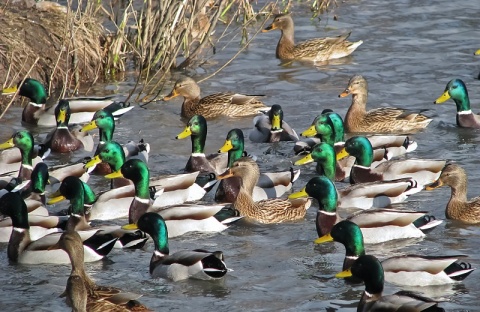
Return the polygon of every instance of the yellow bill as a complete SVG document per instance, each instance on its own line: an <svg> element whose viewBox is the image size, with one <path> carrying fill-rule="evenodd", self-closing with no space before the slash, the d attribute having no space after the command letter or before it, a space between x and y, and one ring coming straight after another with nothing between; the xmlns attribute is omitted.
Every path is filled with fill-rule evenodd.
<svg viewBox="0 0 480 312"><path fill-rule="evenodd" d="M450 99L451 98L449 93L448 90L444 92L440 97L435 100L434 104L439 104L444 102Z"/></svg>
<svg viewBox="0 0 480 312"><path fill-rule="evenodd" d="M226 140L224 144L219 150L220 153L224 153L229 151L234 148L233 147L231 140Z"/></svg>
<svg viewBox="0 0 480 312"><path fill-rule="evenodd" d="M84 168L90 168L102 162L102 160L99 155L97 155L94 157L89 161L85 164Z"/></svg>
<svg viewBox="0 0 480 312"><path fill-rule="evenodd" d="M281 120L279 115L274 115L272 119L272 125L271 130L274 131L280 131L282 130L281 125Z"/></svg>
<svg viewBox="0 0 480 312"><path fill-rule="evenodd" d="M180 95L176 90L175 87L171 92L171 93L164 97L163 100L166 101L167 101Z"/></svg>
<svg viewBox="0 0 480 312"><path fill-rule="evenodd" d="M295 199L300 198L309 197L308 193L306 192L306 188L304 187L303 189L297 192L293 193L288 196L289 199Z"/></svg>
<svg viewBox="0 0 480 312"><path fill-rule="evenodd" d="M62 195L58 193L60 192L54 192L56 193L52 194L49 196L50 198L47 203L49 205L55 204L67 199Z"/></svg>
<svg viewBox="0 0 480 312"><path fill-rule="evenodd" d="M322 237L318 238L313 242L316 244L320 244L328 242L330 242L334 241L334 240L330 233L327 234L322 236Z"/></svg>
<svg viewBox="0 0 480 312"><path fill-rule="evenodd" d="M476 56L480 55L480 49L478 50L474 53L474 55L478 55Z"/></svg>
<svg viewBox="0 0 480 312"><path fill-rule="evenodd" d="M86 132L97 128L97 125L95 120L92 121L86 125L81 129L82 132Z"/></svg>
<svg viewBox="0 0 480 312"><path fill-rule="evenodd" d="M341 98L348 96L350 93L351 92L347 89L344 91L340 94L339 93L339 97L343 97Z"/></svg>
<svg viewBox="0 0 480 312"><path fill-rule="evenodd" d="M316 135L317 133L315 126L316 125L312 125L312 126L303 132L302 131L301 136L307 137L311 137Z"/></svg>
<svg viewBox="0 0 480 312"><path fill-rule="evenodd" d="M344 147L340 152L337 153L336 158L338 160L340 160L348 156L349 156L349 154Z"/></svg>
<svg viewBox="0 0 480 312"><path fill-rule="evenodd" d="M105 175L105 178L110 179L119 178L123 177L123 175L121 171L122 170L118 170L109 174Z"/></svg>
<svg viewBox="0 0 480 312"><path fill-rule="evenodd" d="M137 224L133 223L129 224L128 224L121 227L122 229L127 230L137 230L138 228Z"/></svg>
<svg viewBox="0 0 480 312"><path fill-rule="evenodd" d="M10 139L5 142L1 144L0 145L0 149L6 149L11 148L15 146L13 139L12 137L11 139Z"/></svg>
<svg viewBox="0 0 480 312"><path fill-rule="evenodd" d="M2 94L5 95L9 95L14 94L18 90L17 86L13 86L15 87L6 88L2 90Z"/></svg>
<svg viewBox="0 0 480 312"><path fill-rule="evenodd" d="M314 160L311 154L312 153L308 154L304 157L298 160L293 164L296 165L302 165L307 164L313 162L314 162Z"/></svg>
<svg viewBox="0 0 480 312"><path fill-rule="evenodd" d="M67 110L61 109L58 116L57 117L57 122L60 123L65 123L66 117L66 111Z"/></svg>
<svg viewBox="0 0 480 312"><path fill-rule="evenodd" d="M348 270L345 270L341 272L336 274L335 277L338 278L344 278L351 277L352 275L351 269L346 269Z"/></svg>
<svg viewBox="0 0 480 312"><path fill-rule="evenodd" d="M272 23L272 24L268 26L264 29L263 28L262 32L267 32L278 28L276 27L275 23Z"/></svg>
<svg viewBox="0 0 480 312"><path fill-rule="evenodd" d="M432 190L437 188L443 186L443 184L442 180L438 179L431 184L426 186L425 189L428 190Z"/></svg>
<svg viewBox="0 0 480 312"><path fill-rule="evenodd" d="M221 180L224 179L235 176L233 174L233 173L231 169L226 170L224 173L223 173L217 176L217 180Z"/></svg>
<svg viewBox="0 0 480 312"><path fill-rule="evenodd" d="M191 136L192 133L191 130L190 126L186 126L184 130L176 136L176 139L183 139L189 136Z"/></svg>

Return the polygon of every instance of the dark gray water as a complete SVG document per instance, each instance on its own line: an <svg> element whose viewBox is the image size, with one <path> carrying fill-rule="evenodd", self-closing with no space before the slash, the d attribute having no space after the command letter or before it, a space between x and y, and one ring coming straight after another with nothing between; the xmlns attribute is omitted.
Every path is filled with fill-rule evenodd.
<svg viewBox="0 0 480 312"><path fill-rule="evenodd" d="M480 193L477 145L480 141L480 130L459 129L455 125L455 107L451 101L441 105L432 104L452 78L462 78L469 88L473 111L477 111L480 100L480 81L475 79L480 69L480 57L475 58L472 53L480 47L480 1L388 1L348 1L334 12L339 16L338 22L325 15L321 21L311 19L307 7L294 7L297 40L340 34L346 29L354 30L350 39L365 41L353 56L318 66L295 63L285 67L273 56L279 33L260 34L234 62L217 75L201 84L203 95L226 90L255 94L266 94L265 103L282 105L286 120L298 131L304 131L323 108L331 108L344 116L351 98L341 99L337 97L353 74L363 74L369 82L369 108L388 105L414 109L427 108L434 120L426 130L413 136L420 146L411 157L450 159L463 166L469 174L469 194L472 198ZM85 265L98 284L118 286L130 291L145 294L141 301L154 310L201 311L308 311L312 310L353 311L363 289L362 284L353 287L332 276L341 269L344 249L339 245L315 246L315 204L302 222L276 225L253 225L242 221L222 233L211 235L192 235L170 240L170 250L201 248L225 251L227 264L234 270L221 282L152 280L147 272L153 246L149 243L144 250L130 251L114 250L105 261ZM153 173L180 173L190 153L190 142L173 139L185 126L180 119L180 99L172 102L152 104L145 110L136 108L117 123L116 139L121 142L143 138L152 145L150 164ZM4 263L0 280L0 305L4 311L54 311L67 310L64 300L57 297L63 292L70 270L69 266L32 266L8 265L5 243L0 247L0 263ZM443 254L468 254L470 262L477 268L480 262L478 247L480 231L477 226L467 226L447 220L422 240L368 247L371 253L381 258L404 253ZM477 271L461 283L440 287L409 288L441 300L444 308L457 311L478 310L480 291ZM289 166L292 144L283 143L276 146L246 142L247 150L257 155L261 170L286 170ZM444 219L444 209L450 194L449 188L417 193L402 207L429 211L438 218ZM228 130L235 126L247 130L251 127L251 119L225 119L210 120L206 152L215 152L222 145ZM21 108L13 108L2 124L2 142L14 130L20 129ZM98 94L116 92L121 98L133 87L133 81L98 86ZM215 63L222 64L236 52L237 46L232 44L212 59ZM294 189L301 188L314 174L313 167L306 166ZM188 74L200 79L217 69L217 65L204 67ZM400 289L386 283L385 294L392 293ZM101 180L95 177L92 182L100 185ZM55 164L59 159L54 157L48 161ZM79 152L72 159L85 155Z"/></svg>

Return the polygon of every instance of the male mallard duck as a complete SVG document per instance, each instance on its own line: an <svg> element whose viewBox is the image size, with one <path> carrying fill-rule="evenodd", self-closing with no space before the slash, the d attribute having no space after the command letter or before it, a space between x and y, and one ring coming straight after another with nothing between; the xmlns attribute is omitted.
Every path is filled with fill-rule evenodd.
<svg viewBox="0 0 480 312"><path fill-rule="evenodd" d="M68 100L61 99L55 108L55 116L57 124L55 129L50 133L48 135L45 141L45 145L50 148L54 152L65 153L74 151L82 148L88 151L92 151L94 145L92 136L78 130L82 129L77 125L69 125L71 111Z"/></svg>
<svg viewBox="0 0 480 312"><path fill-rule="evenodd" d="M91 121L82 128L82 132L89 131L98 128L99 137L99 141L95 155L99 154L102 145L113 140L113 134L115 130L115 119L111 112L105 109L102 109L95 112ZM141 159L146 162L148 162L148 154L150 151L150 145L140 140L141 141L137 144L131 141L124 145L123 146L123 150L126 158L136 157ZM112 165L108 166L107 164L101 165L95 163L95 173L104 175L112 172L111 170L117 171L120 168L112 168Z"/></svg>
<svg viewBox="0 0 480 312"><path fill-rule="evenodd" d="M439 104L444 102L451 98L455 102L457 109L456 122L459 127L470 128L480 128L480 115L474 114L471 110L470 105L470 101L465 83L460 79L451 79L448 83L443 94L438 98L434 102L434 104Z"/></svg>
<svg viewBox="0 0 480 312"><path fill-rule="evenodd" d="M48 108L46 106L47 94L43 85L37 80L30 78L26 78L23 83L19 82L17 86L11 88L3 89L2 94L5 95L14 94L19 89L18 95L28 97L30 101L23 111L22 116L22 122L35 125L49 127L56 125L55 114L54 116L55 105ZM110 105L110 110L119 116L134 107L123 107L123 105L117 103L113 103L112 96L94 97L72 98L65 98L69 101L72 113L70 121L72 124L90 122L94 112Z"/></svg>
<svg viewBox="0 0 480 312"><path fill-rule="evenodd" d="M362 255L353 264L351 268L335 275L338 278L354 277L361 280L365 283L365 288L356 311L410 311L415 312L426 311L446 311L437 306L438 302L411 292L401 291L393 295L383 296L382 294L384 286L384 271L381 264L376 257L369 255Z"/></svg>
<svg viewBox="0 0 480 312"><path fill-rule="evenodd" d="M123 292L119 289L111 287L99 286L95 284L85 271L84 264L84 250L81 237L76 231L68 231L62 234L57 244L50 247L50 250L59 249L63 250L68 254L72 268L70 275L68 279L65 293L67 304L75 311L104 311L108 312L131 311L150 311L145 307L135 301L142 295ZM135 309L128 308L131 304L135 305Z"/></svg>
<svg viewBox="0 0 480 312"><path fill-rule="evenodd" d="M258 181L260 173L257 163L249 157L243 157L238 160L224 173L216 178L223 179L231 177L241 177L241 186L236 199L233 204L233 207L240 212L240 215L251 218L261 223L278 223L287 221L291 221L303 219L311 203L310 199L303 199L291 201L286 199L275 198L254 202L252 198L253 190Z"/></svg>
<svg viewBox="0 0 480 312"><path fill-rule="evenodd" d="M8 257L11 261L25 264L40 264L44 263L55 264L62 264L69 263L69 258L65 252L57 250L48 250L48 248L58 242L59 236L54 233L42 237L36 241L32 241L30 235L30 226L28 222L28 217L27 208L25 203L18 193L8 193L0 198L0 213L11 216L13 229L11 235L8 245L7 253ZM100 260L111 251L117 239L113 239L99 240L97 236L91 239L87 239L83 242L85 254L85 261L90 262ZM85 233L90 237L92 233Z"/></svg>
<svg viewBox="0 0 480 312"><path fill-rule="evenodd" d="M426 235L420 230L432 228L442 222L431 217L426 216L424 212L388 209L375 209L362 211L349 217L348 220L357 223L362 230L366 243L380 243L391 240L409 238L423 237ZM319 202L319 210L317 211L316 224L317 234L321 237L330 232L333 226L341 220L337 212L338 197L339 197L337 190L333 182L324 176L319 176L311 179L301 191L291 194L289 198L313 197Z"/></svg>
<svg viewBox="0 0 480 312"><path fill-rule="evenodd" d="M33 152L34 140L32 134L27 130L20 130L13 135L8 141L0 145L0 149L3 149L16 147L20 149L22 156L22 161L18 173L18 182L26 181L31 179L33 159ZM89 176L85 171L83 167L84 163L77 163L75 164L69 164L57 167L56 169L49 172L49 179L52 189L56 189L64 178L71 175L81 176L84 181L88 180Z"/></svg>
<svg viewBox="0 0 480 312"><path fill-rule="evenodd" d="M276 198L281 196L287 191L291 189L293 182L300 176L300 170L268 173L262 173L259 178L257 185L255 185L252 196L253 200L257 201L269 198ZM245 155L244 146L244 136L242 130L238 129L233 129L228 132L224 145L220 148L219 152L222 153L228 152L228 167L230 168L234 162ZM240 189L241 182L241 178L237 177L231 177L220 181L215 196L215 200L221 202L234 202Z"/></svg>
<svg viewBox="0 0 480 312"><path fill-rule="evenodd" d="M196 171L205 172L212 172L218 174L223 172L227 167L227 158L225 154L212 154L205 157L204 150L207 133L207 123L205 118L201 115L195 115L191 117L183 131L176 136L176 139L183 139L191 135L192 153L186 165L185 170L187 172L192 172Z"/></svg>
<svg viewBox="0 0 480 312"><path fill-rule="evenodd" d="M402 160L389 160L381 163L375 167L371 167L373 156L373 149L371 144L367 138L363 136L354 136L346 141L344 149L336 157L341 158L347 155L351 155L355 157L355 165L351 168L350 179L350 183L369 182L383 180L390 180L407 177L414 178L417 182L419 188L431 183L437 179L447 161L441 160L410 159Z"/></svg>
<svg viewBox="0 0 480 312"><path fill-rule="evenodd" d="M196 82L191 78L187 77L183 77L176 81L175 85L171 93L162 99L166 101L178 96L183 96L184 100L181 111L181 116L185 118L190 118L196 115L201 115L207 118L213 118L221 116L238 117L252 116L269 109L269 108L256 98L259 96L228 93L215 93L202 98L200 96L200 88Z"/></svg>
<svg viewBox="0 0 480 312"><path fill-rule="evenodd" d="M270 143L282 141L295 141L299 140L298 136L294 129L283 120L283 111L281 106L275 103L266 114L256 116L253 121L254 127L249 134L249 138L252 142L261 143Z"/></svg>
<svg viewBox="0 0 480 312"><path fill-rule="evenodd" d="M220 279L229 271L224 261L224 257L222 251L209 252L202 249L198 249L191 251L179 251L170 255L168 243L168 233L167 226L163 218L159 214L147 212L141 216L135 224L130 224L123 227L129 229L139 229L150 235L154 243L155 249L150 262L149 271L153 278L167 278L176 281L190 278L208 280Z"/></svg>
<svg viewBox="0 0 480 312"><path fill-rule="evenodd" d="M399 108L387 107L383 107L371 110L367 112L366 108L368 89L366 79L359 75L355 75L350 80L347 88L338 97L345 97L352 94L352 103L345 117L345 128L347 132L389 133L405 133L414 132L427 127L432 120L419 112Z"/></svg>
<svg viewBox="0 0 480 312"><path fill-rule="evenodd" d="M480 197L471 198L470 202L467 198L467 176L465 170L456 164L447 164L443 169L439 178L434 182L426 187L426 190L431 190L446 185L451 187L451 196L446 208L445 214L447 218L462 221L462 222L471 224L480 223Z"/></svg>
<svg viewBox="0 0 480 312"><path fill-rule="evenodd" d="M355 51L364 41L352 42L347 41L347 39L351 34L349 33L336 37L331 37L311 39L297 44L295 44L294 37L294 23L290 14L279 14L274 16L272 24L265 28L262 32L267 32L276 29L281 29L281 36L276 49L276 57L282 60L304 60L318 62L341 58L349 55Z"/></svg>
<svg viewBox="0 0 480 312"><path fill-rule="evenodd" d="M462 255L440 256L404 255L391 257L382 261L382 265L385 273L385 278L388 282L399 285L419 286L438 285L453 283L464 279L474 270L469 263L461 262L457 262L459 259L467 257ZM332 228L331 232L318 239L316 243L322 243L334 241L343 244L346 251L343 266L343 270L349 269L358 257L365 255L365 251L363 237L360 227L356 224L348 220L343 220L338 223Z"/></svg>

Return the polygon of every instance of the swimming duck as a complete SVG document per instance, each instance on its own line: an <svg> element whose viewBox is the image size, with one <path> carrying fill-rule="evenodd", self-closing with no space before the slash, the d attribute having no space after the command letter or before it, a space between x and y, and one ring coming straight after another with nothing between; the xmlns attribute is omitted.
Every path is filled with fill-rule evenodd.
<svg viewBox="0 0 480 312"><path fill-rule="evenodd" d="M356 311L412 311L416 312L423 311L446 311L442 308L438 307L438 302L411 292L401 291L393 295L382 295L384 284L384 271L381 264L376 257L369 255L362 255L354 262L350 269L340 272L334 276L340 278L354 277L361 280L365 283L365 288Z"/></svg>
<svg viewBox="0 0 480 312"><path fill-rule="evenodd" d="M384 270L386 280L391 283L398 285L418 286L439 285L452 283L463 280L474 270L469 263L461 262L456 262L467 257L463 255L441 256L403 255L387 258L381 262ZM323 243L333 241L338 242L344 245L346 251L343 266L343 270L349 269L358 257L365 255L363 236L361 230L358 225L348 220L343 220L336 224L332 229L330 233L318 239L316 243Z"/></svg>
<svg viewBox="0 0 480 312"><path fill-rule="evenodd" d="M56 129L49 133L45 141L45 145L50 148L53 152L66 153L74 151L82 148L87 151L92 151L94 145L92 136L80 131L81 127L77 125L69 125L71 111L68 100L61 99L55 108L55 116L57 124Z"/></svg>
<svg viewBox="0 0 480 312"><path fill-rule="evenodd" d="M447 184L451 189L451 196L446 208L445 214L447 218L462 221L462 222L471 224L480 223L480 198L476 197L469 200L467 198L467 176L465 170L461 167L455 164L447 164L443 169L439 178L434 182L426 187L426 190L432 190Z"/></svg>
<svg viewBox="0 0 480 312"><path fill-rule="evenodd" d="M434 104L439 104L444 102L451 98L453 99L457 107L456 122L459 127L470 128L480 128L480 116L472 112L470 106L470 101L465 83L460 79L451 79L448 83L443 94L438 98L434 102Z"/></svg>
<svg viewBox="0 0 480 312"><path fill-rule="evenodd" d="M149 269L150 273L153 278L167 278L176 281L192 278L197 279L208 280L221 279L229 270L224 261L224 257L222 251L209 252L202 249L196 249L192 251L185 250L170 254L168 242L168 233L167 226L163 218L159 214L148 212L140 217L136 224L130 224L123 227L130 230L138 228L150 235L154 243L155 249L151 259Z"/></svg>
<svg viewBox="0 0 480 312"><path fill-rule="evenodd" d="M236 161L226 172L216 178L223 179L231 177L241 177L241 186L236 199L233 204L233 207L240 212L240 215L251 218L261 223L277 223L289 221L300 220L304 218L306 211L310 206L311 202L308 198L290 201L286 199L275 198L254 202L252 198L253 190L258 181L260 173L257 163L249 157L242 157Z"/></svg>
<svg viewBox="0 0 480 312"><path fill-rule="evenodd" d="M33 167L32 168L33 160L33 152L34 140L32 134L27 130L20 130L13 135L11 139L0 145L0 149L3 149L16 147L20 149L22 156L22 161L19 169L17 178L19 182L30 180ZM81 177L83 181L88 181L89 176L83 168L84 164L80 162L78 163L70 164L58 166L49 172L50 188L54 191L59 187L59 183L67 176L73 175Z"/></svg>
<svg viewBox="0 0 480 312"><path fill-rule="evenodd" d="M221 116L238 117L252 116L269 109L269 108L256 98L259 96L230 93L225 92L212 94L202 98L200 96L200 87L192 78L184 77L177 80L171 93L162 99L166 101L178 96L183 96L184 100L181 111L181 116L185 118L190 118L196 115L201 115L207 118L213 118Z"/></svg>
<svg viewBox="0 0 480 312"><path fill-rule="evenodd" d="M276 29L281 29L281 36L276 49L276 57L282 60L304 60L318 62L341 58L349 55L355 51L364 41L350 42L346 39L351 35L349 33L336 37L331 37L311 39L297 44L295 44L294 37L294 23L290 14L279 14L274 16L273 23L261 31L266 32Z"/></svg>
<svg viewBox="0 0 480 312"><path fill-rule="evenodd" d="M446 161L442 160L415 159L397 160L389 160L381 163L375 167L372 166L373 152L372 145L366 137L362 136L354 136L347 140L344 148L341 152L337 154L337 158L341 158L347 155L351 155L355 157L355 163L352 167L350 175L350 182L354 183L369 182L383 180L390 180L407 177L415 179L420 189L424 186L431 183L437 179L446 163Z"/></svg>
<svg viewBox="0 0 480 312"><path fill-rule="evenodd" d="M16 86L11 88L3 89L2 94L7 95L14 94L19 89L18 94L22 96L27 97L30 101L23 111L22 116L22 122L29 124L47 127L55 126L56 122L54 113L56 105L46 108L47 94L45 89L40 81L30 78L26 78L23 83L21 82ZM72 124L83 123L90 121L94 112L107 106L111 105L109 109L119 116L123 114L127 111L133 108L133 106L126 107L118 103L114 103L113 96L107 96L105 97L94 97L72 98L66 98L69 102L72 113L70 121Z"/></svg>
<svg viewBox="0 0 480 312"><path fill-rule="evenodd" d="M0 198L0 213L7 215L12 219L13 230L8 245L7 254L10 261L26 264L40 264L44 263L55 264L65 264L70 262L68 256L65 252L57 250L48 250L48 248L57 243L59 238L56 232L42 237L36 241L32 241L30 235L30 226L28 220L27 208L25 203L19 194L10 192ZM97 235L91 239L84 240L85 262L97 261L101 259L111 251L117 239L113 239L100 240ZM85 233L90 237L92 233Z"/></svg>
<svg viewBox="0 0 480 312"><path fill-rule="evenodd" d="M368 89L367 82L363 76L355 75L350 80L347 88L338 97L345 97L352 94L352 103L345 117L345 130L348 132L388 133L408 133L417 131L427 127L432 120L419 112L399 108L387 107L383 107L371 110L367 112L366 109Z"/></svg>
<svg viewBox="0 0 480 312"><path fill-rule="evenodd" d="M276 198L282 196L286 191L290 190L294 181L296 181L300 174L300 170L268 173L262 173L259 178L259 182L255 185L252 196L253 200L257 201L269 198ZM235 161L247 154L244 150L244 137L242 129L233 129L228 132L224 145L219 150L220 153L228 152L228 167L231 167ZM219 202L227 202L234 203L240 189L241 182L241 178L237 177L230 177L232 178L222 179L219 184L215 196L215 200Z"/></svg>
<svg viewBox="0 0 480 312"><path fill-rule="evenodd" d="M207 123L205 118L201 115L195 115L190 118L187 125L182 132L177 135L175 139L183 139L191 136L192 149L192 153L186 165L185 170L187 172L192 172L196 171L205 172L212 172L218 174L223 172L227 167L227 156L223 153L205 156L204 151L205 143L207 135Z"/></svg>
<svg viewBox="0 0 480 312"><path fill-rule="evenodd" d="M442 222L424 214L425 212L410 211L406 210L382 209L372 209L370 210L364 210L347 218L358 225L361 229L364 236L365 242L369 244L380 243L391 240L398 239L424 237L425 235L422 231L436 226ZM338 199L339 195L333 182L325 176L318 176L311 179L301 191L291 194L289 198L313 197L319 202L319 210L317 211L316 224L317 232L320 238L330 232L334 225L341 220L337 212Z"/></svg>
<svg viewBox="0 0 480 312"><path fill-rule="evenodd" d="M151 311L136 301L141 295L124 292L116 288L96 285L86 272L84 266L84 250L81 237L76 231L68 231L62 234L57 244L50 247L50 250L59 249L63 250L68 254L72 268L67 283L66 290L62 296L66 296L66 303L75 311L104 311L108 312L112 311ZM127 308L134 305L135 309Z"/></svg>
<svg viewBox="0 0 480 312"><path fill-rule="evenodd" d="M283 111L281 106L275 103L266 114L256 116L253 121L254 127L249 134L249 138L252 142L261 143L272 143L282 141L298 141L299 139L297 134L293 128L288 123L283 120Z"/></svg>

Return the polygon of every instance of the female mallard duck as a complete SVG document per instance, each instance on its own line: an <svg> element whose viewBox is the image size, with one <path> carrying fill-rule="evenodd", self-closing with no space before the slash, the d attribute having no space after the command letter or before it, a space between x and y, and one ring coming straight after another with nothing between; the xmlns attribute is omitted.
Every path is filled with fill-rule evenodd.
<svg viewBox="0 0 480 312"><path fill-rule="evenodd" d="M253 200L257 201L269 198L276 198L281 196L292 187L294 181L296 181L300 174L300 170L291 170L289 171L270 173L262 173L259 178L257 185L255 185L252 196ZM220 148L219 152L222 153L228 152L228 167L230 168L234 162L245 155L244 146L244 136L242 130L238 129L231 129L227 135L224 145ZM230 177L232 178L222 179L219 184L215 196L215 200L219 202L227 202L234 203L240 189L241 182L241 178L237 177Z"/></svg>
<svg viewBox="0 0 480 312"><path fill-rule="evenodd" d="M248 157L243 157L238 160L224 173L217 178L222 179L233 177L241 177L241 186L236 199L233 204L233 207L240 212L240 215L251 218L261 223L277 223L289 221L300 220L304 218L306 211L310 206L311 202L309 199L303 199L291 201L290 200L277 198L273 199L268 199L256 202L253 201L252 196L253 190L258 181L260 173L259 168L255 161Z"/></svg>
<svg viewBox="0 0 480 312"><path fill-rule="evenodd" d="M45 145L50 148L53 152L66 153L78 150L78 149L82 148L87 151L92 151L94 145L92 136L89 135L84 132L78 131L81 129L78 125L70 126L69 122L71 114L71 109L67 100L61 99L55 108L55 116L57 124L55 129L50 133L48 135L45 141Z"/></svg>
<svg viewBox="0 0 480 312"><path fill-rule="evenodd" d="M294 129L283 120L283 111L281 106L275 103L266 114L256 116L253 121L254 127L249 134L249 138L252 142L261 143L272 143L282 141L298 141L299 139L297 134Z"/></svg>
<svg viewBox="0 0 480 312"><path fill-rule="evenodd" d="M12 224L13 228L8 245L7 253L8 257L11 261L25 264L40 264L44 263L55 264L65 264L70 262L68 256L65 252L57 250L48 250L48 248L58 242L59 236L54 233L42 237L36 241L32 241L30 235L30 226L28 220L27 208L25 203L18 193L8 193L0 198L0 213L7 215L12 219ZM106 237L106 240L100 240L97 235L93 238L84 240L85 262L97 261L101 259L111 251L117 239L113 239ZM85 233L89 238L92 233Z"/></svg>
<svg viewBox="0 0 480 312"><path fill-rule="evenodd" d="M46 108L47 94L45 89L40 81L30 78L26 78L23 82L19 82L17 86L11 88L3 89L2 94L7 95L14 94L19 89L18 94L22 96L26 97L30 100L28 104L24 109L22 115L22 122L35 125L47 127L55 126L56 122L54 113L56 105ZM105 107L109 106L110 111L115 112L114 116L120 116L134 107L133 106L127 107L113 102L113 96L107 96L105 97L94 97L72 98L68 98L72 112L70 122L74 124L79 123L84 123L90 121L94 112Z"/></svg>
<svg viewBox="0 0 480 312"><path fill-rule="evenodd" d="M405 133L414 132L425 128L433 120L418 112L399 108L387 107L383 107L371 110L367 112L366 107L368 90L367 83L364 77L357 75L351 78L347 88L338 97L345 97L352 94L352 103L345 117L345 128L347 132L389 133Z"/></svg>
<svg viewBox="0 0 480 312"><path fill-rule="evenodd" d="M374 244L396 239L424 237L425 235L422 230L431 228L441 223L430 216L426 216L424 212L388 209L377 209L373 210L365 210L351 216L347 219L358 224L362 231L365 238L365 243ZM334 225L341 220L337 212L338 199L339 195L333 182L324 176L319 176L311 179L301 191L291 194L289 198L313 197L319 202L319 208L316 219L316 227L319 238L330 232Z"/></svg>
<svg viewBox="0 0 480 312"><path fill-rule="evenodd" d="M445 214L447 218L462 221L462 222L471 224L480 223L480 197L476 197L469 200L467 198L467 176L465 170L456 164L447 164L443 169L439 178L434 182L426 187L426 190L431 190L446 185L451 187L451 196L446 208Z"/></svg>
<svg viewBox="0 0 480 312"><path fill-rule="evenodd" d="M211 206L201 205L181 205L165 207L160 207L151 203L148 184L149 174L148 168L143 161L136 159L130 159L122 166L121 170L108 175L105 177L112 178L124 176L132 181L135 187L135 197L130 200L130 205L125 206L125 198L121 205L115 205L113 210L111 204L103 205L104 208L94 205L90 213L90 219L94 218L111 219L113 214L117 218L129 215L129 223L135 223L141 215L148 211L154 211L160 214L166 220L170 229L169 233L170 237L180 236L188 232L196 231L201 232L218 232L226 229L228 224L238 219L238 216L225 209L223 205L215 205ZM120 189L115 189L108 192L118 191Z"/></svg>
<svg viewBox="0 0 480 312"><path fill-rule="evenodd" d="M236 117L242 117L255 115L270 108L266 106L256 98L259 96L228 93L217 93L209 95L203 98L200 97L200 89L197 83L192 78L184 77L176 81L175 85L171 93L162 99L166 101L178 96L183 96L184 100L181 111L181 116L185 118L190 118L196 115L201 115L207 118L213 118L221 116Z"/></svg>
<svg viewBox="0 0 480 312"><path fill-rule="evenodd" d="M6 142L0 145L0 149L3 149L16 147L20 149L22 157L22 161L18 172L18 177L19 182L32 179L31 178L33 159L33 152L34 140L32 134L27 130L21 130L16 133ZM60 166L54 170L50 171L49 174L50 187L54 190L59 187L59 183L67 176L73 175L81 177L84 181L88 180L89 176L85 171L83 163L77 163L75 164L69 164L64 166Z"/></svg>
<svg viewBox="0 0 480 312"><path fill-rule="evenodd" d="M99 286L95 284L85 271L84 264L84 250L81 237L76 231L68 231L62 234L57 244L50 247L50 250L60 249L64 251L68 254L72 268L68 279L65 293L67 305L71 306L74 311L104 311L108 312L112 311L151 311L136 301L141 295L123 292L119 289L111 287ZM135 309L127 308L134 305Z"/></svg>
<svg viewBox="0 0 480 312"><path fill-rule="evenodd" d="M412 178L416 180L419 188L431 183L437 179L447 161L441 160L408 159L404 160L389 160L381 163L375 167L372 166L373 154L373 149L371 144L367 138L362 136L354 136L346 141L344 149L336 157L341 158L347 155L351 155L355 157L355 163L352 167L350 175L350 183L355 183L368 182L384 180L390 180L407 177Z"/></svg>
<svg viewBox="0 0 480 312"><path fill-rule="evenodd" d="M442 308L438 307L438 302L411 292L401 291L393 295L383 296L382 294L384 286L384 271L381 264L376 257L369 255L363 255L358 258L349 269L336 274L336 278L341 278L354 277L361 280L365 283L365 288L356 311L411 311L413 312L428 311L432 312L437 311L446 311Z"/></svg>
<svg viewBox="0 0 480 312"><path fill-rule="evenodd" d="M227 158L225 154L213 154L206 156L204 152L205 143L207 135L207 123L205 118L201 115L195 115L191 117L183 131L176 136L176 139L183 139L191 135L192 152L184 170L187 172L192 172L196 171L205 172L212 172L218 174L223 172L227 167Z"/></svg>
<svg viewBox="0 0 480 312"><path fill-rule="evenodd" d="M159 214L147 212L141 216L135 224L130 224L123 227L130 230L138 228L150 235L154 243L155 249L150 262L149 271L153 278L167 278L176 281L190 278L208 280L220 279L229 271L224 261L224 257L222 251L209 252L202 249L198 249L191 251L183 250L170 255L168 243L168 234L167 225L164 220Z"/></svg>
<svg viewBox="0 0 480 312"><path fill-rule="evenodd" d="M391 257L386 259L381 262L384 270L386 280L391 283L399 285L420 286L439 285L453 283L464 279L474 270L469 263L461 262L457 262L459 259L467 257L462 255L440 256L404 255ZM358 225L348 220L343 220L336 224L332 229L330 233L318 239L316 243L323 243L333 241L338 242L344 245L346 251L343 266L343 270L349 269L355 260L361 256L365 255L363 236L361 230Z"/></svg>
<svg viewBox="0 0 480 312"><path fill-rule="evenodd" d="M443 94L438 98L434 102L434 104L439 104L444 102L451 98L454 100L457 109L456 122L459 127L470 128L480 128L480 115L474 114L471 110L470 101L465 83L460 79L451 79L448 83Z"/></svg>
<svg viewBox="0 0 480 312"><path fill-rule="evenodd" d="M336 37L331 37L311 39L297 44L295 44L294 37L294 23L290 14L279 14L274 16L272 24L264 29L263 32L267 32L276 29L281 29L281 36L276 49L276 57L282 60L304 60L318 62L341 58L349 55L355 51L364 41L352 42L347 41L347 39L351 34L349 33Z"/></svg>

